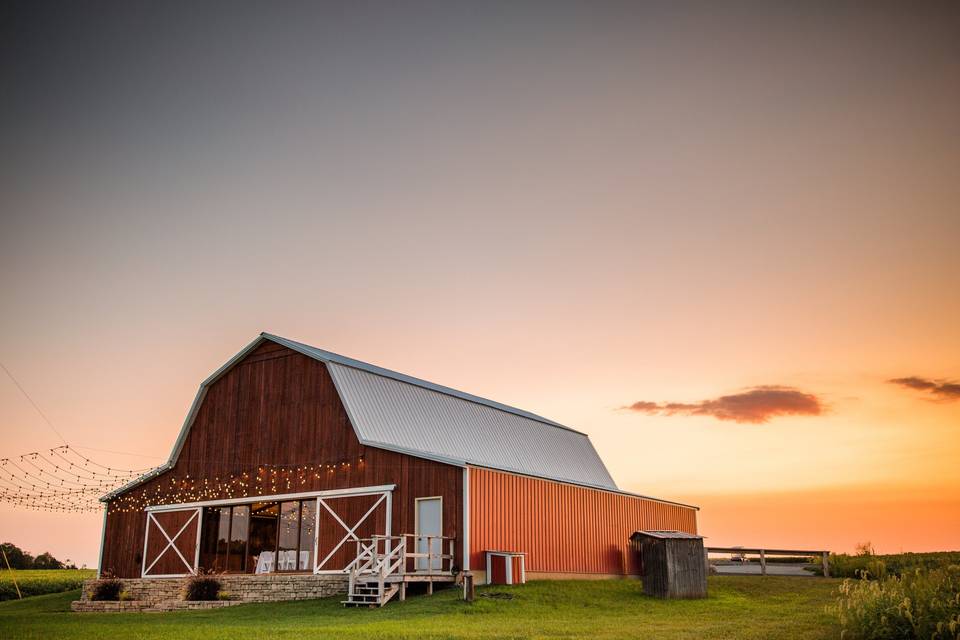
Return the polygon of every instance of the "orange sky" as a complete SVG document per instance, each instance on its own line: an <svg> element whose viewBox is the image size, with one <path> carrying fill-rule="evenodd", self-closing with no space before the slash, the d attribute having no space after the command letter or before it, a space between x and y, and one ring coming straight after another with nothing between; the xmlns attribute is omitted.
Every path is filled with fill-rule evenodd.
<svg viewBox="0 0 960 640"><path fill-rule="evenodd" d="M104 463L137 467L165 460L199 382L263 329L530 410L587 432L623 489L700 504L700 529L716 545L822 546L845 551L868 539L881 551L960 548L960 399L887 381L912 376L940 383L960 379L960 118L960 17L950 8L833 7L828 17L813 8L674 6L607 4L487 5L483 13L446 2L431 7L240 9L223 16L211 5L181 16L175 2L146 9L122 4L97 16L78 8L17 16L0 71L10 96L0 106L6 162L0 162L0 358L72 445L127 453L96 453ZM24 513L0 504L0 538L93 564L99 540L100 517ZM0 458L57 445L58 438L0 371ZM799 401L799 410L758 423L717 419L752 390L768 402ZM772 401L769 386L787 393Z"/></svg>

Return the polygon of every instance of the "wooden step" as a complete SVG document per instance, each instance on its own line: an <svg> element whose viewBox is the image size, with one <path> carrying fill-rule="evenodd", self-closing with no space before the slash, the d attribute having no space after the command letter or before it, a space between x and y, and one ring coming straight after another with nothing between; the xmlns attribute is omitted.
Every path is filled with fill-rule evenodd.
<svg viewBox="0 0 960 640"><path fill-rule="evenodd" d="M380 598L378 590L374 588L373 593L358 593L356 590L348 594L348 599L340 602L345 606L360 606L381 607L387 603L401 588L397 585L390 585L385 587L382 599Z"/></svg>

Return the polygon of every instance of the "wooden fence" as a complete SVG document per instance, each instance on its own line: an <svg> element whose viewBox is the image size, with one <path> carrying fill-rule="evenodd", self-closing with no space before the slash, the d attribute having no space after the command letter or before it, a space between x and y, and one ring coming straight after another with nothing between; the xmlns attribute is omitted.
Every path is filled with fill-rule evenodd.
<svg viewBox="0 0 960 640"><path fill-rule="evenodd" d="M830 552L827 550L793 550L736 547L704 547L704 553L705 561L709 570L709 553L754 554L758 554L760 559L761 571L761 575L766 575L766 559L768 555L795 556L809 556L813 557L820 556L822 560L824 576L829 578L829 558Z"/></svg>

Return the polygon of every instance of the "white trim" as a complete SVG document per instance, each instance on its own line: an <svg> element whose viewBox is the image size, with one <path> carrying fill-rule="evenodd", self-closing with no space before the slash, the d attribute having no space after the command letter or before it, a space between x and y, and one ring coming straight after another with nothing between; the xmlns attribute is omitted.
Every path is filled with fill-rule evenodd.
<svg viewBox="0 0 960 640"><path fill-rule="evenodd" d="M315 521L314 538L313 561L313 566L312 570L315 575L319 571L318 564L318 558L320 533L319 529L320 519L320 499L318 496L315 501Z"/></svg>
<svg viewBox="0 0 960 640"><path fill-rule="evenodd" d="M338 497L372 495L394 491L396 484L386 485L306 492L257 496L251 496L187 503L148 506L144 510L148 512L173 511L201 507L247 504L270 501L279 501L327 497Z"/></svg>
<svg viewBox="0 0 960 640"><path fill-rule="evenodd" d="M200 569L199 561L200 549L203 520L203 513L204 509L198 507L197 512L198 514L197 531L193 570L194 574Z"/></svg>
<svg viewBox="0 0 960 640"><path fill-rule="evenodd" d="M470 505L469 478L470 471L469 467L464 467L463 472L463 496L462 501L463 505L462 524L462 537L463 541L462 562L462 571L470 571L470 568Z"/></svg>
<svg viewBox="0 0 960 640"><path fill-rule="evenodd" d="M150 525L152 517L150 513L146 513L145 516L146 520L144 536L141 571L141 577L145 576L146 561L146 557L148 544Z"/></svg>
<svg viewBox="0 0 960 640"><path fill-rule="evenodd" d="M387 556L389 556L392 548L392 542L391 538L392 532L392 492L386 493L386 511L385 530L385 534L387 537L385 543L385 552Z"/></svg>
<svg viewBox="0 0 960 640"><path fill-rule="evenodd" d="M105 503L104 505L101 535L100 546L98 557L98 564L96 577L101 579L103 568L103 557L105 545L105 539L107 520L107 512L109 505Z"/></svg>

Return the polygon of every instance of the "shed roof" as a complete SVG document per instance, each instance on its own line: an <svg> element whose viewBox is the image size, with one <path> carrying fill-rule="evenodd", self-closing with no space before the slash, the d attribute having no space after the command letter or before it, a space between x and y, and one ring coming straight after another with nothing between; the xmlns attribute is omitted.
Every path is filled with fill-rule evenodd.
<svg viewBox="0 0 960 640"><path fill-rule="evenodd" d="M173 467L208 387L265 340L277 343L326 364L359 440L366 445L462 466L474 465L623 493L619 490L586 434L529 412L271 334L264 333L204 381L189 413L168 462L142 477L102 497L105 501Z"/></svg>
<svg viewBox="0 0 960 640"><path fill-rule="evenodd" d="M702 539L703 536L688 533L679 531L661 531L645 530L643 531L637 531L632 534L631 538L643 536L661 539Z"/></svg>

